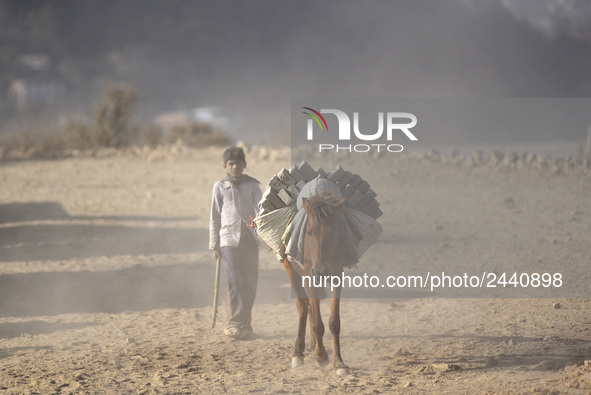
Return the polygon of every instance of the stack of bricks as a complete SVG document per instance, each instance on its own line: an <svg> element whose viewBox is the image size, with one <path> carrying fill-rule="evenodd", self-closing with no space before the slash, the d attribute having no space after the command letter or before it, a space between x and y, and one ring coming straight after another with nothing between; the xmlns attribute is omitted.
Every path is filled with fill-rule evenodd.
<svg viewBox="0 0 591 395"><path fill-rule="evenodd" d="M336 183L342 193L342 197L346 199L346 204L351 207L375 219L379 218L384 213L379 209L379 204L376 199L377 195L371 188L369 184L358 175L345 170L339 165L327 175L328 179Z"/></svg>
<svg viewBox="0 0 591 395"><path fill-rule="evenodd" d="M302 161L299 165L293 165L289 171L284 168L270 180L261 200L259 203L259 216L263 215L278 209L294 204L297 200L300 191L306 183L312 180L318 176L318 171L314 170L306 161Z"/></svg>
<svg viewBox="0 0 591 395"><path fill-rule="evenodd" d="M283 169L269 181L268 185L259 204L259 216L269 213L277 209L292 205L297 199L299 193L306 183L318 177L325 178L335 182L340 189L347 205L375 219L383 214L376 199L376 193L371 189L369 184L358 175L345 170L339 165L328 174L320 167L314 170L305 160L299 164L292 166L290 170Z"/></svg>

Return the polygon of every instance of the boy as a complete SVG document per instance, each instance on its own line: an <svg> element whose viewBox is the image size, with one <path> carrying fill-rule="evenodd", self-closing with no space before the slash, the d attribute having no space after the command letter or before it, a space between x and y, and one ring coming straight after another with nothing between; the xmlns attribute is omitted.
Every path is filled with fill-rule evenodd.
<svg viewBox="0 0 591 395"><path fill-rule="evenodd" d="M213 188L210 224L210 233L209 248L214 251L216 259L220 257L223 261L226 276L229 301L229 320L224 332L228 337L242 338L253 334L251 323L251 313L255 297L258 278L259 244L255 229L251 221L256 215L257 204L261 199L262 193L257 180L243 173L246 166L245 153L241 147L229 147L223 153L223 166L227 173L226 178L216 183Z"/></svg>

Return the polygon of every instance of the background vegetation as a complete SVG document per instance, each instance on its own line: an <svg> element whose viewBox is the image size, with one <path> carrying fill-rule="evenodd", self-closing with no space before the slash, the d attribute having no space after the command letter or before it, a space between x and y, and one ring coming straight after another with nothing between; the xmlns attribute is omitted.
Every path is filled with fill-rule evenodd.
<svg viewBox="0 0 591 395"><path fill-rule="evenodd" d="M24 121L46 125L49 119L62 126L70 117L95 125L95 101L109 81L121 86L135 85L141 94L132 114L143 125L163 113L193 110L200 107L220 107L228 120L227 133L245 142L275 144L289 141L291 98L411 98L422 97L449 98L586 98L591 96L591 48L588 0L552 0L536 2L495 0L487 1L377 0L371 4L352 0L318 2L311 0L280 2L273 0L191 0L0 0L0 134ZM453 129L422 135L430 144L487 143L560 139L580 140L581 130L561 130L544 136L537 130L499 130L493 134ZM59 84L63 93L49 103L20 105L6 94L15 80L36 77L23 64L23 56L38 54L50 58L50 65L36 76Z"/></svg>
<svg viewBox="0 0 591 395"><path fill-rule="evenodd" d="M41 124L37 122L32 122L18 126L0 135L0 159L6 160L40 158L57 158L71 155L78 150L95 150L101 148L113 148L120 149L132 146L155 147L161 144L182 144L189 147L203 147L213 145L229 145L233 141L224 132L207 123L193 122L177 125L166 131L153 124L141 124L135 118L135 109L139 94L134 86L108 85L103 91L102 99L95 108L93 121L88 122L75 118L70 118L60 123Z"/></svg>

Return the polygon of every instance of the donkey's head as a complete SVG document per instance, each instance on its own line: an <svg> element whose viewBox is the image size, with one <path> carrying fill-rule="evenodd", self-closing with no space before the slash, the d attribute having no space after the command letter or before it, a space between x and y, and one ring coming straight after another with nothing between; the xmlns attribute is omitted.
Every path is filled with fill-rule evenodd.
<svg viewBox="0 0 591 395"><path fill-rule="evenodd" d="M321 194L323 195L313 196L308 199L304 198L302 202L308 218L306 228L306 234L304 242L304 258L306 266L310 267L311 274L315 276L320 275L329 275L329 269L335 265L342 265L344 257L345 246L341 244L345 242L342 218L342 211L344 207L345 200L337 197L331 194Z"/></svg>

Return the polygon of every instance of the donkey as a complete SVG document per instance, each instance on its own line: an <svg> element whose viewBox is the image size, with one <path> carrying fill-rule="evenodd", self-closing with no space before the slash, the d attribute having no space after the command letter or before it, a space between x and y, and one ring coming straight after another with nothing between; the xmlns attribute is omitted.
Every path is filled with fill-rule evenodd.
<svg viewBox="0 0 591 395"><path fill-rule="evenodd" d="M341 276L343 271L346 252L344 245L346 238L343 212L345 200L328 193L312 196L308 199L302 199L303 207L307 215L307 222L303 241L304 251L304 268L290 262L287 258L283 258L283 263L289 275L292 287L297 297L297 307L299 315L299 322L292 360L292 367L302 366L304 362L305 336L307 315L310 317L310 347L315 349L315 355L317 364L322 367L328 365L329 359L323 343L323 337L325 329L321 316L320 307L320 301L325 295L325 287L303 287L302 276L317 279L316 284L325 276ZM349 373L349 368L344 363L341 356L340 341L340 302L341 286L330 289L330 311L329 326L333 339L333 365L338 375L345 375Z"/></svg>

